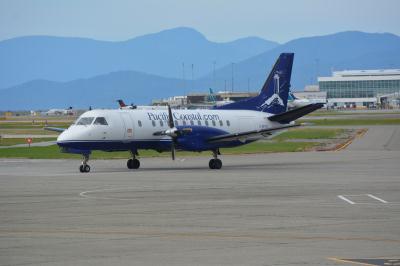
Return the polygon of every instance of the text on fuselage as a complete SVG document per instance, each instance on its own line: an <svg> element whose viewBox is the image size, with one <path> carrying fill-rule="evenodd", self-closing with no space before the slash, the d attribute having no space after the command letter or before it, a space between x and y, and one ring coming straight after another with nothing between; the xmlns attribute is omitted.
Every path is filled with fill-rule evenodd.
<svg viewBox="0 0 400 266"><path fill-rule="evenodd" d="M220 119L219 115L215 114L201 114L198 112L196 113L189 113L183 114L177 113L173 113L173 116L174 120L184 120L188 121L195 120L220 120ZM149 120L161 120L168 121L169 117L168 113L164 112L160 113L147 112L147 113Z"/></svg>

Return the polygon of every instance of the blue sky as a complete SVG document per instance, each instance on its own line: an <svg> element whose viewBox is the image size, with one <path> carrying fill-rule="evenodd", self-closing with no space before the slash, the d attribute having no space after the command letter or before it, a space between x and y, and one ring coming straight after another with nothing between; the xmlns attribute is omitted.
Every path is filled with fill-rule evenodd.
<svg viewBox="0 0 400 266"><path fill-rule="evenodd" d="M400 0L277 0L273 1L265 0L200 0L196 1L186 0L145 0L141 1L125 0L0 0L0 40L29 35L43 35L85 37L102 40L119 41L145 34L181 26L191 27L201 31L209 40L221 42L248 36L257 36L282 43L297 38L307 36L322 35L349 30L357 30L369 32L389 32L400 35Z"/></svg>

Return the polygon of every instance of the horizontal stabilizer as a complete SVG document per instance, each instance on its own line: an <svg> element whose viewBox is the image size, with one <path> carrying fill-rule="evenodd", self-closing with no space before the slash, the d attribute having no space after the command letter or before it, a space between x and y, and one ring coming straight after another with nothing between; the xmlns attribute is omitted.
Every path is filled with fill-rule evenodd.
<svg viewBox="0 0 400 266"><path fill-rule="evenodd" d="M322 108L324 104L322 103L314 103L316 104L311 104L289 111L280 114L274 115L268 118L271 121L278 122L283 124L290 123L290 122L295 120L316 110Z"/></svg>

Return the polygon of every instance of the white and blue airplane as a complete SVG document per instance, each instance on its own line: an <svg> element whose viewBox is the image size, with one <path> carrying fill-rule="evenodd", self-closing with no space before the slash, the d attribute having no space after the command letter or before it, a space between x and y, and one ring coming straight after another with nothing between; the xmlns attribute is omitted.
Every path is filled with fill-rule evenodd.
<svg viewBox="0 0 400 266"><path fill-rule="evenodd" d="M164 109L133 109L93 110L86 112L79 117L76 122L67 129L51 128L46 129L62 132L57 139L57 143L64 152L82 154L83 161L79 168L81 172L89 172L91 167L87 164L92 150L113 151L130 151L132 157L127 162L127 168L132 169L138 169L141 165L137 158L139 149L152 149L160 152L169 151L173 154L171 159L175 159L175 150L198 151L212 151L213 157L209 162L209 169L219 169L223 166L221 161L218 157L220 148L234 147L246 144L268 136L277 131L299 126L293 121L322 107L322 104L310 104L294 110L287 111L287 104L294 53L283 53L279 57L261 90L260 94L255 97L217 107L211 110L172 110L169 106Z"/></svg>
<svg viewBox="0 0 400 266"><path fill-rule="evenodd" d="M288 107L291 108L297 108L305 106L311 103L311 101L309 99L303 98L302 99L298 98L290 91L289 92L288 103Z"/></svg>

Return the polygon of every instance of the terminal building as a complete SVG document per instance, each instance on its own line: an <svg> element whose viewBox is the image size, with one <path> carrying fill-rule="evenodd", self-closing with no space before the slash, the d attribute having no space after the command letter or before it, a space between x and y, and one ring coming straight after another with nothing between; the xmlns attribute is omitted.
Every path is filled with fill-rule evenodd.
<svg viewBox="0 0 400 266"><path fill-rule="evenodd" d="M238 92L224 91L220 91L214 94L206 93L190 93L185 96L176 96L165 99L155 100L152 101L152 105L160 106L167 105L167 104L175 108L209 108L215 105L219 102L230 102L230 101L234 102L258 95L259 92Z"/></svg>
<svg viewBox="0 0 400 266"><path fill-rule="evenodd" d="M325 103L328 108L342 109L353 108L361 109L372 108L382 108L387 109L396 108L400 108L400 69L387 69L385 70L350 70L333 72L332 76L328 77L318 77L318 85L309 85L305 87L304 91L293 91L294 97L307 99L312 103ZM185 96L177 96L166 99L154 100L152 105L170 105L176 108L209 108L221 102L238 101L247 98L256 96L260 92L240 92L220 91L214 94L204 93L191 93Z"/></svg>
<svg viewBox="0 0 400 266"><path fill-rule="evenodd" d="M332 77L319 77L318 80L320 91L326 92L328 105L335 108L359 108L384 107L383 101L389 96L394 96L395 100L392 107L396 107L397 102L396 97L400 91L400 69L388 69L386 70L362 70L340 71L333 72Z"/></svg>

